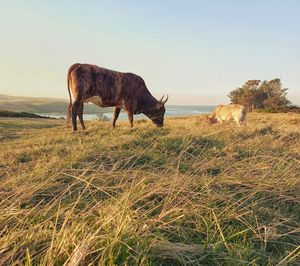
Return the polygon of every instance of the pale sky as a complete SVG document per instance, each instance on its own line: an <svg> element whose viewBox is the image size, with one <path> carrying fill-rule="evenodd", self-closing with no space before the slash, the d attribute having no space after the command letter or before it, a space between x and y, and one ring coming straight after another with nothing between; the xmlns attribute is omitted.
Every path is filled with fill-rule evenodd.
<svg viewBox="0 0 300 266"><path fill-rule="evenodd" d="M296 104L300 105L300 0L254 0L250 1L230 0L208 0L180 1L174 0L122 1L29 1L0 0L0 94L68 98L66 83L66 74L69 66L75 63L90 63L118 71L135 73L143 77L149 90L159 99L163 94L170 94L169 104L215 104L228 102L228 92L250 79L269 80L278 77L282 80L284 87L289 88L288 97Z"/></svg>

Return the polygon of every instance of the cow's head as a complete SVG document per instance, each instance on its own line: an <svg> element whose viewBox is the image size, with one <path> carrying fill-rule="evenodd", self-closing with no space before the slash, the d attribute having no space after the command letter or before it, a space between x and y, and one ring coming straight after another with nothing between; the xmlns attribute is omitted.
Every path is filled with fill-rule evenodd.
<svg viewBox="0 0 300 266"><path fill-rule="evenodd" d="M211 125L217 122L214 116L208 117L210 116L206 115L206 122L210 125Z"/></svg>
<svg viewBox="0 0 300 266"><path fill-rule="evenodd" d="M163 127L164 122L165 106L164 106L165 104L168 100L168 94L165 100L163 100L164 96L160 99L151 111L151 114L149 114L149 117L155 125L159 127Z"/></svg>

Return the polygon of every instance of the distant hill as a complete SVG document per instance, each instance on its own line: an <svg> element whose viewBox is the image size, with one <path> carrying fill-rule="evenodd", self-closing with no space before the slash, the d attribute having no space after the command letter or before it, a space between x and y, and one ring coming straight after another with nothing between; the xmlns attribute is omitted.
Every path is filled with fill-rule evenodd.
<svg viewBox="0 0 300 266"><path fill-rule="evenodd" d="M0 117L7 117L8 119L8 117L12 118L10 117L23 118L37 118L50 119L50 117L46 116L41 116L33 113L21 112L6 111L0 110ZM55 119L54 117L53 119Z"/></svg>
<svg viewBox="0 0 300 266"><path fill-rule="evenodd" d="M0 94L0 110L4 110L18 112L41 113L41 114L45 113L60 113L62 114L66 113L69 102L65 99L53 98L28 97L16 96L12 96ZM108 109L104 109L96 106L92 104L85 104L84 109L84 113L90 114L93 113L103 113L104 111L108 112Z"/></svg>

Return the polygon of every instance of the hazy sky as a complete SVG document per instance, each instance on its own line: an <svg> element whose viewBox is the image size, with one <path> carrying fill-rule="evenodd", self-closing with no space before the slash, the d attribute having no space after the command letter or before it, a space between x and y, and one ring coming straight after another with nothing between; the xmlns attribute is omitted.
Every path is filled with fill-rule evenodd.
<svg viewBox="0 0 300 266"><path fill-rule="evenodd" d="M281 78L284 86L290 88L287 95L295 104L300 104L300 0L294 0L202 0L188 1L160 0L138 1L13 1L0 0L0 93L12 95L35 96L45 96L67 98L66 75L69 66L75 62L95 64L104 67L125 72L134 72L143 77L150 91L158 98L163 94L170 94L170 104L212 104L228 102L227 94L231 90L241 85L248 79L268 80L277 77Z"/></svg>

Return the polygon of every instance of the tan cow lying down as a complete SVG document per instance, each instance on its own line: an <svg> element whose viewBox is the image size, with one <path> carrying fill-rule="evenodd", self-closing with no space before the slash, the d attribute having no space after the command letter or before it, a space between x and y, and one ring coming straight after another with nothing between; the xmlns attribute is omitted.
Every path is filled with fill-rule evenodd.
<svg viewBox="0 0 300 266"><path fill-rule="evenodd" d="M219 122L228 121L233 119L238 125L245 124L246 124L247 120L247 114L246 109L244 106L236 104L232 104L228 105L218 105L215 109L211 116L205 116L207 117L207 121L209 124L213 124Z"/></svg>

